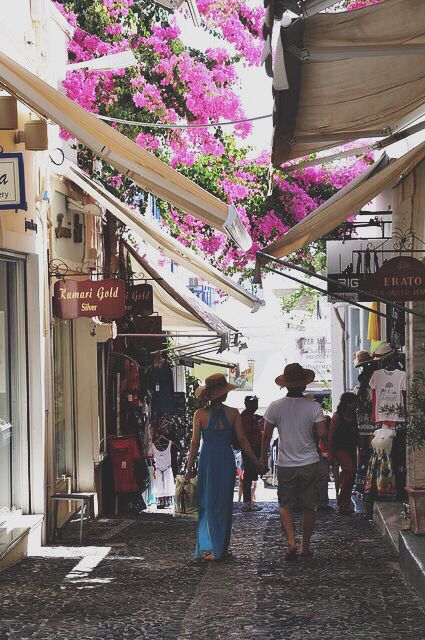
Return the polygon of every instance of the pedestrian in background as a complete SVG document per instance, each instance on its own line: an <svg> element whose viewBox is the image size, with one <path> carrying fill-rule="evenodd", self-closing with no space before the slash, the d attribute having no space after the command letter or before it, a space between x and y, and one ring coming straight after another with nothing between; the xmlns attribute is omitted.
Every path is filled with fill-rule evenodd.
<svg viewBox="0 0 425 640"><path fill-rule="evenodd" d="M343 515L351 515L354 511L351 495L355 480L357 467L357 449L359 442L359 435L356 412L358 399L356 395L351 392L346 392L341 395L340 401L336 411L332 418L329 432L328 443L330 465L336 461L341 468L339 480L339 486L337 490L337 504L339 512Z"/></svg>
<svg viewBox="0 0 425 640"><path fill-rule="evenodd" d="M263 462L267 460L269 447L274 427L279 431L279 445L277 465L278 493L281 521L287 537L288 548L285 557L287 561L296 560L298 550L293 519L293 509L299 503L303 509L302 542L301 557L311 556L310 541L314 528L319 497L318 485L320 460L315 437L315 432L319 438L326 438L326 427L322 407L316 402L306 398L303 394L306 388L315 378L314 370L304 369L298 362L286 366L283 375L278 376L275 381L278 386L288 388L287 396L274 402L268 407L264 417L265 422L261 458Z"/></svg>
<svg viewBox="0 0 425 640"><path fill-rule="evenodd" d="M259 458L261 454L262 437L261 418L255 414L258 409L259 401L257 396L246 396L244 401L245 409L241 414L242 426L245 435L255 455ZM243 467L242 485L243 489L243 511L247 512L258 511L262 509L253 502L253 483L258 480L258 470L246 453L242 451Z"/></svg>

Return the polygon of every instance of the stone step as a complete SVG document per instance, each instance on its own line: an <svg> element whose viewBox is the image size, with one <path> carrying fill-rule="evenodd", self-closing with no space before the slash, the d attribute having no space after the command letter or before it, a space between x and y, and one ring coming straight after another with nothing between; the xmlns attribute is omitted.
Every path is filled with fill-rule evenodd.
<svg viewBox="0 0 425 640"><path fill-rule="evenodd" d="M42 526L44 517L41 515L30 515L12 514L0 524L0 571L7 568L23 559L40 548L42 541Z"/></svg>

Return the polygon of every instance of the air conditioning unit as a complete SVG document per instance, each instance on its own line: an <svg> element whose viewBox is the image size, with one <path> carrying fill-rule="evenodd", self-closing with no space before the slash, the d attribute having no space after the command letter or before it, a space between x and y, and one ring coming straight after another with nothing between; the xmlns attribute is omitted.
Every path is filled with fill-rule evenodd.
<svg viewBox="0 0 425 640"><path fill-rule="evenodd" d="M189 287L195 287L199 286L199 282L198 278L194 277L190 277L189 280Z"/></svg>

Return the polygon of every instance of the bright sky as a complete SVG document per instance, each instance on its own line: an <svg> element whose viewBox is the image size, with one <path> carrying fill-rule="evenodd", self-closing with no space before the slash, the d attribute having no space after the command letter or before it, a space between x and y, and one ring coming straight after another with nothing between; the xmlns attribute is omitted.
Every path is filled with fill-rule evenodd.
<svg viewBox="0 0 425 640"><path fill-rule="evenodd" d="M241 82L240 96L247 118L272 113L273 105L271 81L267 76L264 68L245 67L239 63L238 70ZM214 37L204 31L201 27L195 28L190 20L186 20L180 12L176 12L177 21L181 30L181 37L184 43L188 45L203 51L213 47L224 47L233 53L233 48L223 40ZM253 133L243 142L255 147L256 151L270 150L272 134L272 118L253 122Z"/></svg>

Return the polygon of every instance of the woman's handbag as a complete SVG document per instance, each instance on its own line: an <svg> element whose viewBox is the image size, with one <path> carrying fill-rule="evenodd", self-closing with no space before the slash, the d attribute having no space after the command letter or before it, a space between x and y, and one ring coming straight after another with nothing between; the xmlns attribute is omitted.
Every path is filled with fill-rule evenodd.
<svg viewBox="0 0 425 640"><path fill-rule="evenodd" d="M183 475L176 475L176 487L174 505L174 516L179 517L188 517L196 520L198 516L197 503L197 477L193 478L188 482L186 482Z"/></svg>

